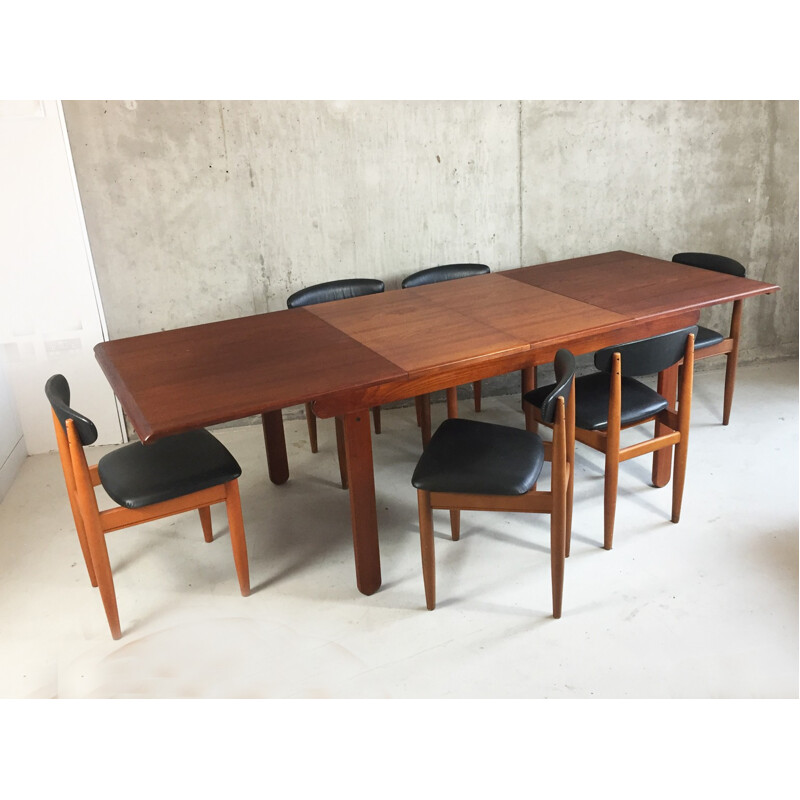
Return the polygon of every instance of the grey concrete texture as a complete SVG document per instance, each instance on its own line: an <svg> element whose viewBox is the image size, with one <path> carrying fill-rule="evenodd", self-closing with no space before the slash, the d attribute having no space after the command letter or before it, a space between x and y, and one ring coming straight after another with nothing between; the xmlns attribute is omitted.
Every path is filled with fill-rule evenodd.
<svg viewBox="0 0 800 800"><path fill-rule="evenodd" d="M677 251L717 252L742 262L751 278L780 284L779 294L744 302L740 362L797 354L798 333L798 105L797 101L577 102L527 102L522 104L522 263L540 263L584 253L623 249L669 260ZM702 312L700 323L725 332L730 324L730 307L722 306Z"/></svg>
<svg viewBox="0 0 800 800"><path fill-rule="evenodd" d="M782 292L745 302L741 361L797 355L798 339L798 101L342 101L64 101L65 118L109 332L115 338L284 308L286 297L303 286L342 277L378 277L393 289L410 272L442 263L475 261L488 264L494 271L620 248L667 259L680 250L719 252L743 262L750 277L780 284ZM704 310L701 322L721 330L728 326L729 308Z"/></svg>
<svg viewBox="0 0 800 800"><path fill-rule="evenodd" d="M506 267L518 264L519 197L518 176L510 166L518 161L518 106L513 103L152 102L134 103L65 102L69 134L110 333L114 337L284 308L287 296L305 285L345 277L379 277L392 289L409 272L437 263L475 259Z"/></svg>

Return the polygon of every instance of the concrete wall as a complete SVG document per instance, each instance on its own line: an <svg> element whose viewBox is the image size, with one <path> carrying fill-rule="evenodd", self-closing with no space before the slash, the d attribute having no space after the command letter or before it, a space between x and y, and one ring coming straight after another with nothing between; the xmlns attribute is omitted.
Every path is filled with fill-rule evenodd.
<svg viewBox="0 0 800 800"><path fill-rule="evenodd" d="M744 264L749 277L779 284L783 290L772 297L751 300L744 304L741 361L798 353L798 102L729 101L723 102L527 102L522 105L523 263L539 263L584 253L623 249L667 259L677 252L697 250L725 254ZM708 327L727 330L731 309L721 307L703 312L701 319ZM718 358L698 365L720 363Z"/></svg>
<svg viewBox="0 0 800 800"><path fill-rule="evenodd" d="M780 283L782 293L746 302L742 360L798 354L798 105L796 101L474 102L124 102L72 101L63 106L109 331L112 338L282 308L289 293L307 284L345 276L380 277L392 288L411 271L451 261L481 261L496 270L618 248L666 258L681 250L710 250L742 260L751 276ZM704 315L705 322L725 326L728 314L722 309Z"/></svg>
<svg viewBox="0 0 800 800"><path fill-rule="evenodd" d="M65 102L65 113L111 338L194 323L284 308L287 296L304 285L346 276L379 277L394 287L405 274L435 263L475 259L501 269L519 264L519 109L516 103L138 102Z"/></svg>

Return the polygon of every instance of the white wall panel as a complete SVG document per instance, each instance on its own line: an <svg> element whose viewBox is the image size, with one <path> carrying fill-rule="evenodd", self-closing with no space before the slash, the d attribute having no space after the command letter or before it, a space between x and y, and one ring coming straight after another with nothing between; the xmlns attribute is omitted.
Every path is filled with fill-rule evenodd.
<svg viewBox="0 0 800 800"><path fill-rule="evenodd" d="M102 313L93 282L92 265L60 105L53 101L6 103L0 106L0 280L0 348L29 454L51 451L56 446L49 406L42 390L49 374L63 372L72 386L74 406L95 420L99 433L98 443L119 443L123 437L114 396L94 358L93 347L104 338Z"/></svg>

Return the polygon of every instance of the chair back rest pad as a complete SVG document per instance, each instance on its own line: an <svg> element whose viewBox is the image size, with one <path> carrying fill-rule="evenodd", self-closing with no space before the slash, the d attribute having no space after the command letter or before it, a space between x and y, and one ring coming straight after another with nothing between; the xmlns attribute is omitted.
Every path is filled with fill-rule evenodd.
<svg viewBox="0 0 800 800"><path fill-rule="evenodd" d="M402 281L401 288L408 288L436 283L478 275L490 273L490 269L487 265L479 264L451 264L433 267L416 272L408 276Z"/></svg>
<svg viewBox="0 0 800 800"><path fill-rule="evenodd" d="M695 252L686 252L676 254L672 257L672 261L678 263L732 275L738 277L745 277L745 267L739 262L727 257L715 254Z"/></svg>
<svg viewBox="0 0 800 800"><path fill-rule="evenodd" d="M548 424L554 421L558 398L563 397L566 406L569 397L576 368L575 360L573 355L568 349L558 349L553 362L556 382L552 389L544 399L540 407L540 413L543 421Z"/></svg>
<svg viewBox="0 0 800 800"><path fill-rule="evenodd" d="M63 375L55 374L48 379L45 386L45 393L57 418L66 432L66 424L68 419L72 419L83 446L92 445L97 439L98 435L97 429L92 421L83 415L75 411L69 406L70 398L70 388L67 380Z"/></svg>
<svg viewBox="0 0 800 800"><path fill-rule="evenodd" d="M597 369L606 372L611 372L614 353L621 353L621 376L634 377L655 374L675 364L684 357L687 337L691 334L697 335L698 326L691 326L679 330L627 343L605 348L595 353L594 362Z"/></svg>
<svg viewBox="0 0 800 800"><path fill-rule="evenodd" d="M385 292L385 282L375 279L365 279L355 278L330 281L310 286L297 291L286 300L288 309L338 300Z"/></svg>

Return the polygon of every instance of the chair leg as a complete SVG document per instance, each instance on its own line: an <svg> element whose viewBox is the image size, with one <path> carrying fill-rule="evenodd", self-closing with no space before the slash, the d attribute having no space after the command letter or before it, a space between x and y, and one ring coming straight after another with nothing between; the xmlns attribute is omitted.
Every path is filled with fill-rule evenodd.
<svg viewBox="0 0 800 800"><path fill-rule="evenodd" d="M206 506L198 509L205 540L207 542L213 542L213 532L212 527L210 507Z"/></svg>
<svg viewBox="0 0 800 800"><path fill-rule="evenodd" d="M450 509L451 533L451 537L453 541L458 541L460 537L460 509Z"/></svg>
<svg viewBox="0 0 800 800"><path fill-rule="evenodd" d="M86 533L77 503L71 496L69 497L76 529L81 549L90 579L91 585L96 588L98 585L92 561Z"/></svg>
<svg viewBox="0 0 800 800"><path fill-rule="evenodd" d="M335 423L338 461L339 465L341 485L344 490L348 489L348 484L344 426L342 417L335 417Z"/></svg>
<svg viewBox="0 0 800 800"><path fill-rule="evenodd" d="M731 321L730 336L732 340L732 350L727 354L726 363L726 371L724 393L723 418L723 425L728 425L729 421L734 389L738 355L743 304L743 300L736 300L733 305Z"/></svg>
<svg viewBox="0 0 800 800"><path fill-rule="evenodd" d="M538 375L538 366L522 368L521 373L521 392L523 395L537 387Z"/></svg>
<svg viewBox="0 0 800 800"><path fill-rule="evenodd" d="M457 387L451 387L446 390L447 412L448 419L458 418L458 408Z"/></svg>
<svg viewBox="0 0 800 800"><path fill-rule="evenodd" d="M482 390L482 385L481 381L474 381L473 384L474 408L476 412L481 412Z"/></svg>
<svg viewBox="0 0 800 800"><path fill-rule="evenodd" d="M688 443L682 436L680 441L675 445L674 463L673 472L673 486L672 509L671 522L678 523L680 519L683 492L684 488L688 453Z"/></svg>
<svg viewBox="0 0 800 800"><path fill-rule="evenodd" d="M111 632L112 638L116 640L121 638L121 631L112 573L105 540L105 535L101 529L98 521L91 520L86 527L87 537L92 560L103 605Z"/></svg>
<svg viewBox="0 0 800 800"><path fill-rule="evenodd" d="M65 484L76 531L83 557L85 562L92 586L97 588L97 581L92 561L75 485L74 477L69 452L69 446L63 428L53 412L54 423L59 455L65 480Z"/></svg>
<svg viewBox="0 0 800 800"><path fill-rule="evenodd" d="M561 617L566 548L566 496L562 493L559 497L553 496L553 507L551 511L551 572L553 611L553 617L557 619Z"/></svg>
<svg viewBox="0 0 800 800"><path fill-rule="evenodd" d="M234 480L226 484L226 507L229 525L230 536L235 566L242 596L248 596L250 592L249 570L248 559L238 480Z"/></svg>
<svg viewBox="0 0 800 800"><path fill-rule="evenodd" d="M733 397L738 356L737 353L732 352L727 354L726 361L726 369L724 389L723 416L723 425L728 425L729 421Z"/></svg>
<svg viewBox="0 0 800 800"><path fill-rule="evenodd" d="M618 486L618 478L620 455L621 421L621 353L614 353L612 360L610 389L608 409L608 422L604 439L605 460L604 499L604 549L610 550L612 546ZM675 407L675 384L677 380L677 368L669 368L659 374L659 393L662 393L662 387L668 385L661 379L668 378L672 381L672 394L664 394L671 406ZM654 483L656 474L655 459L654 457ZM656 422L656 432L662 423Z"/></svg>
<svg viewBox="0 0 800 800"><path fill-rule="evenodd" d="M380 406L376 406L372 408L372 411L374 430L376 434L381 434L381 410Z"/></svg>
<svg viewBox="0 0 800 800"><path fill-rule="evenodd" d="M604 549L608 550L612 549L618 486L619 456L618 446L607 452L605 462L604 510Z"/></svg>
<svg viewBox="0 0 800 800"><path fill-rule="evenodd" d="M317 430L316 417L314 414L310 403L305 403L305 413L311 450L312 453L318 453L318 448Z"/></svg>
<svg viewBox="0 0 800 800"><path fill-rule="evenodd" d="M678 522L680 517L688 454L688 450L694 370L694 356L693 351L694 337L690 335L687 342L685 360L686 372L685 379L681 386L680 396L678 402L678 422L679 440L675 446L674 459L672 514L671 518L674 523Z"/></svg>
<svg viewBox="0 0 800 800"><path fill-rule="evenodd" d="M573 506L574 484L574 475L573 477L574 464L572 464L566 490L565 536L565 557L569 557L570 553Z"/></svg>
<svg viewBox="0 0 800 800"><path fill-rule="evenodd" d="M573 508L575 469L575 425L574 421L575 403L575 391L573 382L571 394L567 406L566 435L566 458L568 471L566 491L566 520L565 543L565 555L567 558L570 554Z"/></svg>
<svg viewBox="0 0 800 800"><path fill-rule="evenodd" d="M427 608L432 611L435 607L436 594L435 589L435 560L432 512L429 493L418 489L418 505L423 576Z"/></svg>

